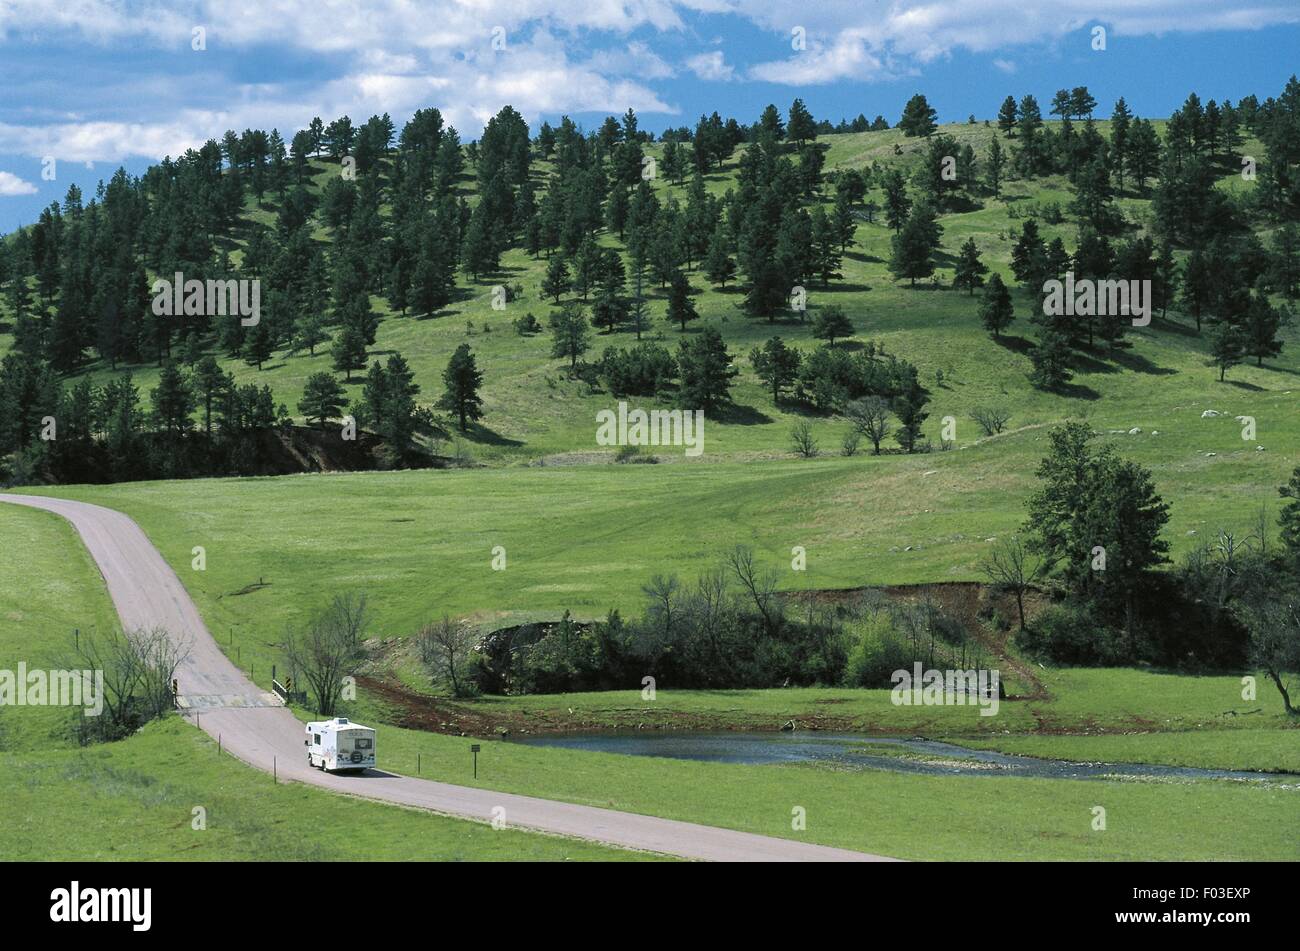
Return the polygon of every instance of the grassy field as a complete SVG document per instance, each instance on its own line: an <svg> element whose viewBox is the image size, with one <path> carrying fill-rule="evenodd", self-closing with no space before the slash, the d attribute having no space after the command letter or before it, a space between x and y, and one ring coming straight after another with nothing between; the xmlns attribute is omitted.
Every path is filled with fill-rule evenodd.
<svg viewBox="0 0 1300 951"><path fill-rule="evenodd" d="M1073 387L1064 395L1030 389L1027 381L1030 301L1018 293L1018 319L1001 342L993 342L978 324L976 299L947 288L958 247L973 236L990 268L1008 277L1013 234L1027 216L1051 202L1066 208L1073 191L1064 178L1008 181L1001 199L983 198L983 207L940 217L944 231L936 281L912 287L892 280L886 267L892 233L882 220L860 224L837 283L809 288L809 312L773 324L741 316L737 288L716 289L696 270L691 275L701 319L689 326L688 336L714 325L725 337L741 372L734 393L737 409L709 422L704 445L707 460L789 455L789 426L805 412L787 402L776 406L748 363L749 351L775 333L804 349L812 348L811 319L819 307L836 303L845 309L857 330L848 347L872 340L916 364L934 395L926 435L938 443L942 417L955 417L957 446L972 445L979 432L966 415L977 406L994 403L1011 408L1016 429L1085 414L1099 429L1142 427L1145 435L1128 441L1137 455L1190 469L1208 465L1204 452L1218 452L1217 463L1256 448L1243 443L1232 416L1256 416L1260 443L1277 455L1299 435L1294 410L1299 326L1285 331L1289 349L1262 368L1239 366L1222 385L1207 363L1208 344L1184 317L1132 331L1133 350L1079 356ZM470 452L480 461L495 465L613 453L595 444L595 414L615 400L567 377L565 362L550 358L550 336L519 337L509 323L529 311L544 323L552 304L539 293L546 263L514 248L503 257L501 272L474 283L461 274L461 299L432 318L395 315L380 296L372 301L382 319L372 357L399 351L407 358L429 406L441 395L440 374L456 345L469 342L485 375L485 420L469 437ZM871 164L912 168L924 150L923 142L892 131L825 136L827 171ZM294 413L308 375L331 367L327 343L315 355L279 355L260 370L236 360L224 362L240 383L266 384ZM651 338L674 348L682 333L662 320L667 304L661 289L651 285ZM940 130L973 147L982 160L995 130L961 123ZM1151 218L1149 199L1128 194L1118 202L1130 219L1145 229ZM823 450L836 452L845 426L838 420L814 418ZM739 154L708 178L706 187L717 195L735 185ZM492 287L519 282L525 293L501 311L491 309ZM1039 220L1045 240L1060 236L1071 249L1077 240L1073 224ZM627 346L634 340L631 330L593 336L592 360L608 345ZM129 366L145 399L157 380L155 365ZM275 221L270 195L262 209L249 200L245 216L271 226ZM660 177L654 184L661 197L685 200L685 189ZM317 188L339 171L336 165L313 162ZM1227 413L1228 420L1201 422L1205 407ZM471 204L475 199L472 174L460 186ZM102 381L109 370L93 362L87 372ZM1268 460L1263 467L1272 482L1282 463ZM1239 177L1228 176L1223 188L1243 188ZM9 335L0 335L0 352L9 345ZM539 179L549 165L538 162ZM349 390L359 396L359 379Z"/></svg>
<svg viewBox="0 0 1300 951"><path fill-rule="evenodd" d="M386 769L415 775L419 752L421 776L450 782L560 799L921 860L1300 860L1300 842L1287 832L1300 825L1300 792L1295 787L1211 780L1173 783L912 775L816 766L754 766L710 763L525 746L503 741L485 744L478 760L478 780L472 778L468 739L385 727L382 736ZM1094 806L1106 809L1107 830L1093 831L1091 824ZM806 809L807 831L791 831L793 808Z"/></svg>
<svg viewBox="0 0 1300 951"><path fill-rule="evenodd" d="M562 838L517 831L339 796L298 784L273 784L270 777L218 752L213 740L175 718L152 724L128 740L88 747L76 747L66 736L69 711L54 707L0 707L0 771L8 778L0 802L0 860L250 860L313 861L379 859L392 860L620 860L652 857ZM0 669L14 670L20 660L33 668L59 662L56 644L76 626L110 625L115 617L103 583L70 526L47 513L0 504L0 535L8 552L24 551L22 565L14 558L0 559ZM323 828L347 829L347 835L319 835ZM199 808L206 828L193 828Z"/></svg>
<svg viewBox="0 0 1300 951"><path fill-rule="evenodd" d="M1028 386L1029 304L1018 296L1018 320L999 343L978 326L977 300L946 288L958 246L973 236L991 267L1007 276L1013 230L1032 209L1072 197L1064 179L1009 183L1004 197L967 213L945 215L940 279L911 289L887 275L890 232L882 223L860 225L840 283L810 289L810 307L840 304L855 323L854 348L871 340L917 365L933 396L925 434L937 443L945 416L956 422L953 452L836 457L845 422L774 402L747 362L748 352L776 332L804 349L815 346L809 321L755 322L740 315L736 290L715 291L695 272L700 319L686 333L718 327L737 360L736 409L706 423L703 458L660 451L661 465L618 465L595 442L595 414L616 401L567 376L546 335L520 338L508 322L528 310L544 321L551 307L537 294L544 263L512 250L499 274L475 284L448 310L429 320L385 314L372 357L400 350L432 404L447 357L469 341L485 374L485 420L468 438L478 469L57 487L34 490L108 505L135 517L177 571L228 654L266 687L287 625L300 623L341 590L365 590L374 611L373 637L402 637L445 613L493 626L571 611L581 619L640 608L640 586L658 571L692 577L737 544L751 545L787 591L975 579L991 540L1018 530L1050 424L1083 418L1123 455L1148 466L1172 513L1166 534L1176 557L1221 527L1245 534L1265 506L1271 520L1300 442L1300 327L1287 329L1283 354L1263 367L1235 367L1223 385L1207 363L1208 343L1183 316L1131 332L1132 349L1080 356L1067 394L1046 394ZM502 744L485 745L478 785L789 836L791 808L807 808L809 840L911 858L1296 859L1300 799L1295 790L1214 782L1131 783L913 776L807 767L753 767L643 759ZM980 718L972 708L895 708L882 690L680 691L662 684L652 705L630 692L437 702L436 712L526 729L719 726L773 730L791 718L801 725L934 737L1049 757L1300 771L1300 735L1265 682L1254 701L1243 701L1239 676L1186 677L1135 670L1043 670L1044 699L1005 703L996 717ZM471 784L464 739L384 726L386 766L412 773L419 752L425 776ZM913 162L921 144L892 132L827 137L827 168ZM309 373L330 367L325 347L318 356L279 357L262 370L230 362L238 381L265 383L293 409ZM52 592L38 599L52 632L106 623L102 610ZM87 564L73 541L24 536L44 554L23 572L67 578L67 566ZM1011 409L1010 432L982 440L968 413L990 403ZM788 448L790 425L810 418L824 457L796 460ZM490 287L502 282L522 282L526 293L503 313L490 309ZM961 124L943 129L984 152L991 130ZM665 304L656 296L652 338L674 347L681 334L658 319ZM1128 195L1120 203L1139 226L1150 222L1149 201ZM363 690L357 715L390 718L394 712ZM631 332L595 336L594 351L631 344ZM717 194L734 184L735 161L706 183ZM1074 227L1042 223L1043 234L1075 244ZM1258 438L1244 441L1237 416L1255 417ZM807 550L807 571L788 570L795 545ZM1106 807L1108 831L1093 832L1091 809ZM146 394L157 370L138 366L137 382ZM206 571L191 568L194 546L205 548ZM504 572L490 566L497 545L508 553ZM337 171L318 164L318 182Z"/></svg>

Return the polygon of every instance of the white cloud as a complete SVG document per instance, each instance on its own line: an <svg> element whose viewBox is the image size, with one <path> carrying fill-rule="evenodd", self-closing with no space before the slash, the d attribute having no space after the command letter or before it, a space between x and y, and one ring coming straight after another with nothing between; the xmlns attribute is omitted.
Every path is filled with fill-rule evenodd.
<svg viewBox="0 0 1300 951"><path fill-rule="evenodd" d="M20 178L10 172L0 171L0 196L6 197L36 194L38 190L35 185Z"/></svg>
<svg viewBox="0 0 1300 951"><path fill-rule="evenodd" d="M652 85L674 75L678 64L703 81L750 79L796 85L894 78L959 50L1002 55L991 62L1006 73L1017 68L1005 50L1059 39L1097 22L1107 25L1112 45L1126 36L1213 29L1244 30L1300 21L1300 7L1292 0L898 0L885 5L839 0L573 0L159 0L0 0L0 51L31 42L63 43L51 60L51 73L14 88L0 112L0 152L87 162L179 154L228 128L277 127L287 137L315 114L327 119L346 113L361 122L373 112L388 112L398 121L419 107L437 105L467 140L477 135L483 121L508 102L533 122L540 113L620 112L677 113ZM772 34L772 59L739 69L730 63L718 40L708 52L676 51L684 41L700 42L689 14L709 14L709 36L719 16L745 20ZM312 58L314 68L283 83L241 83L229 51ZM100 97L88 97L61 78L98 49L135 54L137 66L99 86ZM207 29L207 51L190 51L190 30L197 25ZM790 50L791 28L806 30L807 49ZM172 54L163 66L151 66L150 48ZM175 56L195 57L193 70L175 69ZM504 38L504 49L493 48L493 36Z"/></svg>
<svg viewBox="0 0 1300 951"><path fill-rule="evenodd" d="M688 58L685 62L686 67L699 78L706 81L729 81L735 78L735 69L726 62L723 52L718 49Z"/></svg>
<svg viewBox="0 0 1300 951"><path fill-rule="evenodd" d="M793 85L813 85L829 83L851 78L860 80L885 78L894 73L878 55L872 51L870 43L860 30L850 29L840 33L831 44L825 44L810 36L806 50L797 52L787 59L760 63L749 70L749 77L763 81Z"/></svg>
<svg viewBox="0 0 1300 951"><path fill-rule="evenodd" d="M847 0L810 4L803 0L768 0L762 4L739 3L733 9L777 35L787 38L793 25L805 28L808 48L786 59L760 63L749 71L757 78L790 83L827 82L839 79L875 79L897 74L896 62L914 61L922 65L961 49L976 52L990 52L1055 40L1093 24L1104 24L1112 37L1218 30L1261 29L1275 24L1300 22L1300 7L1291 0L1250 0L1233 4L1220 0L966 0L898 0L885 8ZM1088 43L1088 35L1080 34L1080 43ZM813 60L800 66L800 59Z"/></svg>

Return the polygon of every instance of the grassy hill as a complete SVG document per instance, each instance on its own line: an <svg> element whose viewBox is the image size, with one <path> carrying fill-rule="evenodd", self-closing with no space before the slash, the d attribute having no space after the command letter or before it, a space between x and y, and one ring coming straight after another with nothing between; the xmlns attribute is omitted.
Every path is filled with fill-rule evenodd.
<svg viewBox="0 0 1300 951"><path fill-rule="evenodd" d="M1074 383L1064 395L1034 390L1028 383L1031 302L1017 292L1017 320L1001 343L992 341L979 325L976 299L948 287L958 246L973 236L988 266L1009 280L1010 250L1022 219L1051 203L1066 207L1073 189L1060 177L1008 181L1001 199L984 198L982 209L940 216L944 232L936 282L912 288L891 278L886 267L892 233L882 220L860 223L839 282L809 289L809 311L800 322L793 313L777 324L744 317L738 288L715 289L697 269L690 274L701 319L688 327L687 336L713 325L721 331L740 371L733 394L738 409L709 421L704 444L708 460L789 455L789 428L805 411L791 404L776 405L748 362L748 352L775 333L805 350L815 347L810 323L817 308L836 303L846 310L856 329L850 348L871 340L917 365L934 396L925 433L936 443L943 416L957 418L957 445L974 443L980 431L966 416L977 405L1000 404L1012 410L1013 429L1085 415L1099 428L1177 430L1183 411L1189 422L1205 408L1258 417L1262 443L1293 436L1294 402L1300 327L1286 331L1287 349L1263 368L1237 367L1224 385L1207 363L1208 345L1182 317L1131 332L1133 348L1113 356L1100 351L1077 360ZM567 375L565 362L550 358L550 334L521 338L509 325L514 318L531 311L544 323L552 304L539 293L546 262L515 248L503 255L501 272L474 282L459 274L461 299L429 320L393 315L382 297L371 298L381 321L371 360L397 350L408 360L422 389L419 401L431 405L441 393L441 372L456 346L469 342L485 376L483 424L467 440L472 456L481 463L496 464L613 454L595 443L595 414L616 401ZM922 141L889 131L824 136L826 171L876 164L912 169L923 153ZM265 384L294 412L309 374L332 367L326 343L315 356L279 354L260 371L237 360L222 360L239 382ZM682 333L662 320L666 307L663 292L651 285L651 338L674 348ZM939 129L984 156L995 128L959 123ZM823 451L836 452L846 424L831 419L815 421ZM1118 203L1129 219L1146 227L1151 217L1149 200L1126 194ZM706 187L717 195L734 186L739 153L722 170L707 176ZM525 293L502 311L491 309L492 287L519 282ZM1071 251L1077 239L1073 223L1039 220L1045 241L1059 235ZM263 208L248 200L245 218L272 226L276 216L271 195ZM633 334L595 334L590 360L606 346L628 346ZM129 368L145 395L156 383L157 368L148 364ZM313 189L340 173L336 163L313 161ZM1185 458L1184 447L1166 443L1154 455L1171 460ZM686 191L660 177L654 183L661 198ZM474 203L473 175L465 175L459 190ZM1221 182L1228 189L1252 187L1235 175ZM92 363L87 373L102 380L108 370ZM537 162L534 177L545 176L549 163ZM316 237L328 242L328 228L318 226ZM1197 448L1214 451L1196 435ZM0 334L0 352L11 338Z"/></svg>
<svg viewBox="0 0 1300 951"><path fill-rule="evenodd" d="M510 830L339 796L299 784L272 784L271 778L217 751L215 741L174 717L150 724L136 735L118 742L79 748L68 736L69 710L50 706L7 706L0 709L0 771L12 779L0 801L0 854L8 860L247 860L310 861L381 859L398 860L618 860L648 856L555 837ZM51 514L0 504L0 534L9 550L26 552L24 560L0 559L0 669L12 671L23 661L30 669L57 667L77 627L87 636L116 622L102 579L71 527ZM320 835L321 828L348 827L348 836ZM207 828L194 829L195 808L202 809Z"/></svg>

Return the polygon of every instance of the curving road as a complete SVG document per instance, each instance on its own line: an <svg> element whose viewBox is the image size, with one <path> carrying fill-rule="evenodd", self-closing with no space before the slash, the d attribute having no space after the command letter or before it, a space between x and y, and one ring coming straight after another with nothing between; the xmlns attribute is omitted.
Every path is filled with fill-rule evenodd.
<svg viewBox="0 0 1300 951"><path fill-rule="evenodd" d="M62 516L74 525L101 572L125 630L163 627L186 655L177 675L185 713L212 737L220 736L224 749L250 765L279 776L340 792L480 821L490 821L500 807L507 825L586 839L618 846L702 860L725 861L891 861L885 857L666 819L370 771L360 776L334 776L308 767L303 750L303 724L273 695L261 691L225 656L211 636L179 578L135 522L122 513L96 505L48 497L0 494L1 501L43 509Z"/></svg>

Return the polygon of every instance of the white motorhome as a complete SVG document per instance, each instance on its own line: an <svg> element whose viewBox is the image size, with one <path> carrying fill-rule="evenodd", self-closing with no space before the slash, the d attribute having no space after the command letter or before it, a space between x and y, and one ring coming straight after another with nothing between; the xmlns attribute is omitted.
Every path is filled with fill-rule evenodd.
<svg viewBox="0 0 1300 951"><path fill-rule="evenodd" d="M307 737L305 741L309 765L331 773L352 770L358 771L376 766L375 733L374 729L350 722L347 718L337 717L326 721L308 722L306 726Z"/></svg>

